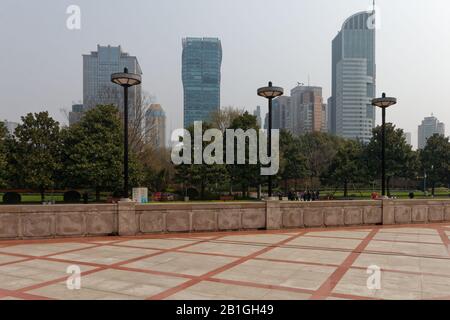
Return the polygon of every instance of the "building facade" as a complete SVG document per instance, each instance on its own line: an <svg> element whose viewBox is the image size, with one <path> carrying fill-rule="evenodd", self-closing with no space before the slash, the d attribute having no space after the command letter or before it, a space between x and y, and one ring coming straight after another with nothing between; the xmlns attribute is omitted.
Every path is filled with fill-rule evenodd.
<svg viewBox="0 0 450 320"><path fill-rule="evenodd" d="M293 133L299 135L312 132L327 132L327 111L326 104L323 103L322 88L313 86L302 86L300 85L291 90L291 107L290 124Z"/></svg>
<svg viewBox="0 0 450 320"><path fill-rule="evenodd" d="M6 129L10 135L14 135L15 131L15 130L19 125L18 123L14 122L12 122L5 120L4 123Z"/></svg>
<svg viewBox="0 0 450 320"><path fill-rule="evenodd" d="M370 141L375 123L375 108L370 104L376 93L376 59L375 50L376 42L375 38L376 32L373 24L375 11L370 12L361 12L352 16L345 21L342 28L332 42L332 96L329 100L329 126L330 132L342 137L352 139L358 139L366 143Z"/></svg>
<svg viewBox="0 0 450 320"><path fill-rule="evenodd" d="M258 106L257 107L253 114L256 118L258 126L260 127L258 128L262 128L262 119L261 108L262 107Z"/></svg>
<svg viewBox="0 0 450 320"><path fill-rule="evenodd" d="M444 123L440 122L439 121L436 117L432 116L430 117L426 117L419 126L418 129L418 148L421 149L425 148L427 144L427 140L434 135L437 134L445 136L445 127Z"/></svg>
<svg viewBox="0 0 450 320"><path fill-rule="evenodd" d="M72 104L72 109L69 113L69 126L71 126L79 122L84 112L84 108L83 104L74 104L73 106Z"/></svg>
<svg viewBox="0 0 450 320"><path fill-rule="evenodd" d="M405 139L407 144L411 146L412 146L412 133L410 132L404 132L404 137Z"/></svg>
<svg viewBox="0 0 450 320"><path fill-rule="evenodd" d="M152 104L146 112L145 117L145 133L146 141L155 149L160 149L166 147L166 115L163 109L160 104Z"/></svg>
<svg viewBox="0 0 450 320"><path fill-rule="evenodd" d="M117 106L121 111L123 108L123 89L119 86L111 82L111 75L114 73L123 72L124 68L128 68L128 72L142 75L142 71L140 66L136 57L130 55L122 50L121 46L116 47L110 46L103 46L97 45L98 50L87 55L83 55L83 96L84 112L99 105L107 105L111 104ZM140 106L142 98L141 93L141 85L129 88L129 111L131 117L136 107Z"/></svg>
<svg viewBox="0 0 450 320"><path fill-rule="evenodd" d="M183 38L182 71L182 78L184 90L184 127L187 128L196 121L209 121L212 113L220 110L220 95L222 52L221 40L215 38Z"/></svg>

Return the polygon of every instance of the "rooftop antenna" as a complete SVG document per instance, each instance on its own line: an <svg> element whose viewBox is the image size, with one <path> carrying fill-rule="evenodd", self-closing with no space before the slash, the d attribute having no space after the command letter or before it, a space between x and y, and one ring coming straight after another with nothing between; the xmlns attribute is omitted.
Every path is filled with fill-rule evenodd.
<svg viewBox="0 0 450 320"><path fill-rule="evenodd" d="M310 86L310 74L308 74L308 86Z"/></svg>

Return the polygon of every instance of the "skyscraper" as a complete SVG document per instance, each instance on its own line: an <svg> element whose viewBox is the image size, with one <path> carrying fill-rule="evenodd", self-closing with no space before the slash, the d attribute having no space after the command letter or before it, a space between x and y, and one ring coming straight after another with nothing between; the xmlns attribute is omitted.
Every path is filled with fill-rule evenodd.
<svg viewBox="0 0 450 320"><path fill-rule="evenodd" d="M375 32L374 20L376 11L358 13L348 18L344 23L342 28L332 42L332 96L329 101L330 120L329 124L331 133L347 138L360 140L364 142L369 142L372 136L372 130L375 125L375 108L371 105L371 101L376 95Z"/></svg>
<svg viewBox="0 0 450 320"><path fill-rule="evenodd" d="M182 76L184 91L184 127L187 128L196 121L208 121L213 112L220 110L220 92L221 74L222 52L221 40L215 38L183 38L182 71Z"/></svg>
<svg viewBox="0 0 450 320"><path fill-rule="evenodd" d="M257 123L260 128L262 128L262 121L261 108L262 107L258 106L257 107L253 114L256 118L257 119Z"/></svg>
<svg viewBox="0 0 450 320"><path fill-rule="evenodd" d="M407 143L407 144L412 146L412 133L410 132L404 132L404 136Z"/></svg>
<svg viewBox="0 0 450 320"><path fill-rule="evenodd" d="M88 55L83 55L83 99L85 111L100 105L112 104L116 106L120 109L123 108L123 89L111 82L111 74L123 71L126 67L130 73L142 74L140 66L136 57L122 51L121 45L117 47L107 46L103 46L97 45L97 52L92 52ZM130 114L132 117L134 108L141 103L141 85L129 88L129 105Z"/></svg>
<svg viewBox="0 0 450 320"><path fill-rule="evenodd" d="M160 104L152 104L147 111L145 117L145 132L147 143L149 143L153 148L158 149L164 148L166 145L166 116L164 111Z"/></svg>
<svg viewBox="0 0 450 320"><path fill-rule="evenodd" d="M427 117L423 120L421 125L419 125L418 130L418 148L421 149L425 148L427 144L427 140L435 134L437 134L445 136L445 127L444 123L438 121L438 119L432 115L431 117Z"/></svg>
<svg viewBox="0 0 450 320"><path fill-rule="evenodd" d="M72 109L69 113L69 126L71 126L79 122L80 121L84 111L84 106L81 104L74 104L73 106L72 104Z"/></svg>
<svg viewBox="0 0 450 320"><path fill-rule="evenodd" d="M6 120L4 122L5 127L10 135L14 135L15 130L19 125L19 124L15 122L11 122Z"/></svg>
<svg viewBox="0 0 450 320"><path fill-rule="evenodd" d="M327 132L327 115L326 104L323 103L322 91L322 87L306 86L302 86L300 85L291 90L291 100L292 125L293 133L298 135L313 132Z"/></svg>

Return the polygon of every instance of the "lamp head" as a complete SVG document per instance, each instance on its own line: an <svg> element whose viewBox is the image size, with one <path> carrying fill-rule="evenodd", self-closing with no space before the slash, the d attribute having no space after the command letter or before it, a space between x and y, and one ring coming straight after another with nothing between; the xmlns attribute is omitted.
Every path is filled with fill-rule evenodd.
<svg viewBox="0 0 450 320"><path fill-rule="evenodd" d="M141 76L137 74L129 73L127 68L124 68L124 72L122 73L115 73L111 75L111 81L114 83L119 85L123 87L130 87L135 86L141 84L142 81Z"/></svg>
<svg viewBox="0 0 450 320"><path fill-rule="evenodd" d="M283 95L284 93L284 89L280 87L274 87L271 81L268 85L269 86L260 88L257 92L258 96L260 96L268 99L272 99Z"/></svg>
<svg viewBox="0 0 450 320"><path fill-rule="evenodd" d="M387 98L386 93L383 93L381 98L377 98L372 100L372 105L381 108L387 108L393 105L397 104L397 99L392 97L388 97Z"/></svg>

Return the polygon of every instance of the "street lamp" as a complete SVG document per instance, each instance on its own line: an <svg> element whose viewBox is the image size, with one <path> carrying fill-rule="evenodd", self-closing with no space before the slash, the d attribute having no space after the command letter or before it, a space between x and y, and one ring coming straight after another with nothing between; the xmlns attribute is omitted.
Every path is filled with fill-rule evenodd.
<svg viewBox="0 0 450 320"><path fill-rule="evenodd" d="M124 73L115 73L111 75L111 81L116 84L122 86L124 89L124 185L123 196L125 200L129 199L129 180L128 141L128 119L129 115L128 110L128 88L141 84L141 76L137 74L128 73L128 69L124 68Z"/></svg>
<svg viewBox="0 0 450 320"><path fill-rule="evenodd" d="M385 151L386 145L386 109L391 106L397 104L397 99L392 97L386 97L386 93L383 93L381 98L377 98L372 100L372 105L378 107L382 109L382 155L382 196L385 197L386 195L386 162L385 155L386 149Z"/></svg>
<svg viewBox="0 0 450 320"><path fill-rule="evenodd" d="M257 95L268 99L269 116L268 123L268 153L269 159L272 155L272 147L271 149L272 143L272 100L277 97L284 95L284 89L280 87L274 87L270 81L267 87L263 87L257 90ZM271 198L273 193L272 186L272 177L270 174L268 177L269 190L268 193L268 197Z"/></svg>

